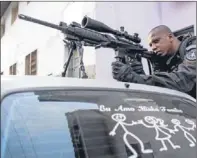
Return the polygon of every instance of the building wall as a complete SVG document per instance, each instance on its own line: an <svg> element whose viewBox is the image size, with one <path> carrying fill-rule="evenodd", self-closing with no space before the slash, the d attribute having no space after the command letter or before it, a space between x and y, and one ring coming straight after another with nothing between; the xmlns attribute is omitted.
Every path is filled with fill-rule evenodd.
<svg viewBox="0 0 197 158"><path fill-rule="evenodd" d="M57 24L61 21L68 23L75 21L80 23L84 15L88 15L89 17L94 18L105 23L113 28L118 29L122 26L131 34L138 32L142 40L141 44L145 47L149 49L147 41L147 35L150 29L160 24L165 24L172 28L173 31L196 23L196 11L195 2L118 2L43 2L30 2L28 5L27 2L19 2L19 14L24 14L50 22ZM63 71L63 65L68 57L68 51L64 46L62 39L63 39L62 33L57 30L45 27L18 19L15 22L11 27L10 23L11 19L10 11L11 7L17 2L13 2L7 10L4 16L6 20L6 33L1 40L1 68L5 75L9 74L9 66L17 62L18 65L17 70L17 75L24 75L25 69L25 56L36 49L38 50L38 75L49 75L47 74L58 75ZM111 63L114 59L115 54L113 50L104 48L97 50L86 47L84 50L84 63L87 67L92 65L96 65L96 79L112 80L111 69ZM145 72L148 73L147 63L144 59L143 62ZM77 76L77 71L73 74L73 76ZM75 65L79 64L73 61Z"/></svg>
<svg viewBox="0 0 197 158"><path fill-rule="evenodd" d="M195 31L196 33L196 2L165 2L161 3L160 1L161 5L161 9L162 19L161 17L162 24L168 25L173 31L178 30L182 28L186 27L190 25L194 25Z"/></svg>
<svg viewBox="0 0 197 158"><path fill-rule="evenodd" d="M88 78L95 79L96 77L96 65L90 65L86 66L86 72L88 76Z"/></svg>
<svg viewBox="0 0 197 158"><path fill-rule="evenodd" d="M38 50L38 75L45 75L51 72L51 65L54 65L53 69L60 70L60 68L55 66L58 64L54 64L54 60L59 63L63 63L63 44L62 46L58 43L62 43L60 34L57 30L45 27L18 19L15 22L11 27L10 24L10 8L8 8L6 16L6 32L5 36L1 39L2 45L1 50L2 48L3 61L0 66L5 70L5 74L9 74L9 66L17 62L18 67L17 68L17 75L24 75L25 67L25 56L30 53L36 49ZM63 3L53 2L44 3L46 2L30 2L28 5L27 2L19 2L19 14L23 14L27 15L54 23L58 24L61 19L62 15L62 11L71 3L65 2ZM55 41L61 41L53 43L53 39ZM42 12L44 8L45 12ZM51 12L49 11L54 10Z"/></svg>

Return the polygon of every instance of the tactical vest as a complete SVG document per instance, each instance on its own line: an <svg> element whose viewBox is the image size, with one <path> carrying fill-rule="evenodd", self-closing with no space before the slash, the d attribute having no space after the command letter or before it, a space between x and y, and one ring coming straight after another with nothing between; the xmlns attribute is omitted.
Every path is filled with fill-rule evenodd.
<svg viewBox="0 0 197 158"><path fill-rule="evenodd" d="M178 69L178 65L182 63L186 54L186 52L189 50L186 50L192 48L194 45L196 48L196 36L190 36L192 37L188 37L182 38L181 44L180 44L178 52L173 56L169 57L164 57L158 58L156 63L153 63L153 68L155 72L166 72L171 73L169 72L176 71Z"/></svg>
<svg viewBox="0 0 197 158"><path fill-rule="evenodd" d="M152 64L153 66L154 72L166 72L170 73L178 70L178 66L184 61L185 57L189 54L188 52L193 49L196 49L196 36L191 36L189 37L183 38L179 47L178 51L174 56L168 57L162 57L157 59L156 61L157 62ZM196 83L195 85L191 91L188 94L195 98L196 98ZM193 56L189 57L192 58L192 57Z"/></svg>
<svg viewBox="0 0 197 158"><path fill-rule="evenodd" d="M196 49L196 36L191 37L187 38L182 41L180 46L179 49L178 53L176 53L176 54L173 58L169 63L169 65L167 62L168 72L176 71L178 69L179 63L180 65L183 61L185 57L187 52L188 52L192 49ZM196 98L196 83L195 85L191 91L189 93L192 97Z"/></svg>

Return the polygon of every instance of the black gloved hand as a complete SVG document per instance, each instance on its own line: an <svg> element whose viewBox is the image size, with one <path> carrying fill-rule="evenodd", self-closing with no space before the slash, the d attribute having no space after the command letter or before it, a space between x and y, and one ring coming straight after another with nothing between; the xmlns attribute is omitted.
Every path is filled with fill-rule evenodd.
<svg viewBox="0 0 197 158"><path fill-rule="evenodd" d="M114 79L121 81L125 81L126 76L132 72L133 71L130 65L124 64L123 63L119 61L114 61L116 62L112 62L112 74Z"/></svg>
<svg viewBox="0 0 197 158"><path fill-rule="evenodd" d="M138 61L134 61L131 63L131 67L135 73L136 72L138 74L145 74L145 72L144 72L142 63Z"/></svg>

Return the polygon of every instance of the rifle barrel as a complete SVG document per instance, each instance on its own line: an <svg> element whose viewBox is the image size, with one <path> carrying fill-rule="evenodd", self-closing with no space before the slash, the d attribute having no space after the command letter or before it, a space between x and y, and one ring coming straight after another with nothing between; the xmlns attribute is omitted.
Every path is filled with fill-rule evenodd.
<svg viewBox="0 0 197 158"><path fill-rule="evenodd" d="M48 22L39 20L40 19L36 19L22 14L18 15L19 18L24 20L39 24L53 28L61 31L62 29L62 27Z"/></svg>
<svg viewBox="0 0 197 158"><path fill-rule="evenodd" d="M145 51L145 49L144 48L140 48L129 42L129 43L123 40L118 40L108 35L104 35L95 31L88 29L79 27L75 27L69 26L65 27L44 21L31 17L21 14L19 14L18 17L23 20L35 23L52 28L62 31L65 34L74 36L77 40L81 41L90 42L88 43L97 45L101 43L104 43L109 42L108 48L109 47L113 48L122 47L127 48L136 51Z"/></svg>

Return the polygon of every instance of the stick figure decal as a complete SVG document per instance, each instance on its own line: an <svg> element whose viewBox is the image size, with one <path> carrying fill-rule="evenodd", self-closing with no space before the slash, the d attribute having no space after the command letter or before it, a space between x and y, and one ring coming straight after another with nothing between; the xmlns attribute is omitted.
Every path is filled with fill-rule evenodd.
<svg viewBox="0 0 197 158"><path fill-rule="evenodd" d="M192 128L184 127L183 124L182 126L180 121L176 119L172 119L171 121L174 125L174 131L178 132L179 130L179 129L183 132L186 139L190 142L189 146L192 147L194 147L196 142L196 139L187 131L193 130L194 128L194 126L190 127ZM195 125L194 124L191 120L187 119L188 120L184 120L189 124Z"/></svg>
<svg viewBox="0 0 197 158"><path fill-rule="evenodd" d="M124 132L123 139L126 145L130 150L133 154L133 155L128 158L136 158L138 157L138 153L136 151L129 143L127 139L127 136L130 136L136 139L139 143L141 148L141 152L145 154L152 153L153 153L153 150L151 149L145 149L144 145L141 139L131 132L128 131L125 126L132 126L137 124L133 122L131 124L124 122L126 120L126 116L124 114L116 113L112 115L112 119L118 123L114 126L113 130L108 134L112 136L116 135L116 128L117 130L118 126L122 126L123 129L125 133Z"/></svg>
<svg viewBox="0 0 197 158"><path fill-rule="evenodd" d="M189 129L189 130L193 130L194 131L196 127L196 125L192 120L186 119L185 122L193 126L190 128Z"/></svg>
<svg viewBox="0 0 197 158"><path fill-rule="evenodd" d="M170 144L170 146L174 149L180 149L181 147L180 145L176 144L172 141L172 135L176 135L176 132L181 131L182 131L185 137L189 142L190 143L189 145L190 147L194 147L196 143L196 140L193 135L188 132L191 131L195 131L196 127L195 123L191 120L187 119L185 121L189 126L190 127L186 127L180 124L182 123L177 119L172 119L171 122L173 126L173 128L172 129L168 127L168 124L165 124L163 120L161 118L157 118L153 116L146 116L142 119L136 121L132 120L131 123L126 123L126 117L124 114L118 113L114 113L111 117L116 123L116 124L112 130L109 134L109 135L114 136L116 135L116 129L120 126L122 127L124 131L123 140L126 145L133 154L133 155L128 158L137 158L138 154L136 150L130 145L128 140L127 137L130 136L137 140L139 143L141 148L141 152L145 154L152 153L153 153L153 149L145 149L143 142L138 136L131 132L127 130L126 126L142 125L143 126L149 129L154 129L156 136L155 134L155 139L156 141L160 141L162 146L159 150L160 152L169 150L168 149L166 143Z"/></svg>
<svg viewBox="0 0 197 158"><path fill-rule="evenodd" d="M148 125L142 120L137 121L138 123L143 125L144 126L148 128L152 128L155 129L156 134L155 139L159 141L161 141L161 143L163 147L159 149L161 150L159 151L164 151L168 150L166 144L166 142L170 142L169 143L172 147L173 149L182 148L178 145L176 145L171 141L172 135L170 134L175 134L175 130L174 132L173 130L168 128L168 125L165 125L163 120L155 117L153 116L147 116L143 119L149 124L150 124L152 125ZM169 131L169 133L165 132L165 130Z"/></svg>

